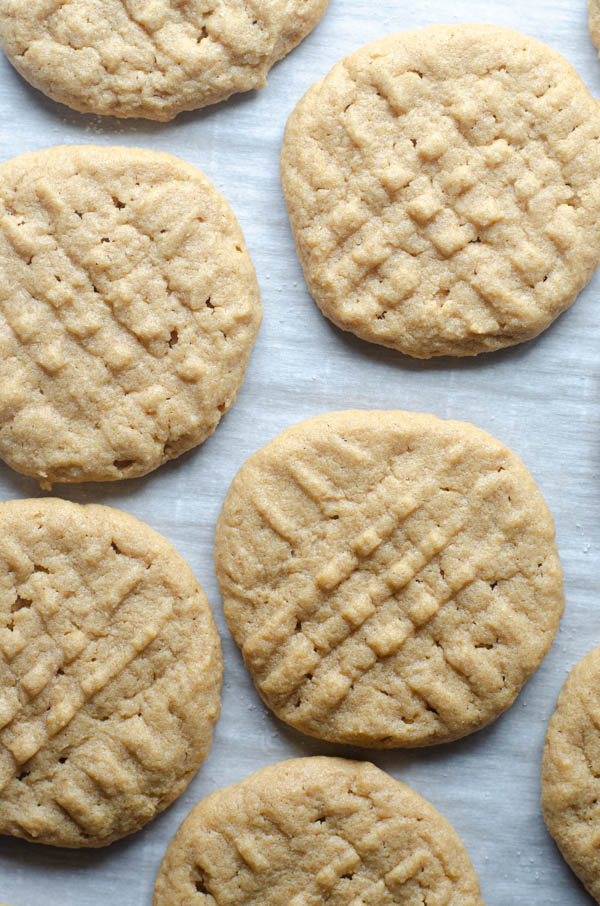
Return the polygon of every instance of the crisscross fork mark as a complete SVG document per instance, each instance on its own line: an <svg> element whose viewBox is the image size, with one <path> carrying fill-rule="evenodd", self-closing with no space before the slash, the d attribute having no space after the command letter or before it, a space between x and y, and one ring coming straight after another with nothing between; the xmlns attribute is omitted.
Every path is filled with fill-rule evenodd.
<svg viewBox="0 0 600 906"><path fill-rule="evenodd" d="M406 638L399 647L388 656L393 659L408 639L424 629L430 623L435 619L442 607L452 603L458 599L459 595L477 579L476 575L473 579L467 579L461 587L453 592L451 596L440 602L440 606L436 612L423 623L413 626L413 631ZM461 684L467 687L476 698L480 698L480 694L477 688L476 682L472 681L466 672L462 671L448 660L444 647L439 640L434 639L433 644L440 649L446 668L460 680ZM422 700L429 710L435 710L442 724L447 725L439 709L434 709L423 692L408 684L409 691ZM350 678L353 686L373 669L375 665L373 664L364 669L356 671ZM523 611L518 611L519 616L533 626L531 618ZM504 601L514 615L514 608L508 598L503 597ZM338 707L343 699L339 699L328 710ZM488 665L493 667L496 674L501 677L501 671L494 665ZM484 613L488 611L491 602L487 603ZM350 685L344 696L344 699L350 690Z"/></svg>
<svg viewBox="0 0 600 906"><path fill-rule="evenodd" d="M531 288L526 285L511 260L511 269L517 283L523 290L527 291L531 302L538 311L542 308L536 295L533 293ZM497 312L499 311L498 306L493 298L487 296L490 294L483 295L477 287L472 286L472 288L478 296L485 308L489 305ZM465 134L461 124L454 116L451 116L458 133L462 138L468 148L474 147L471 141ZM545 152L553 161L562 164L558 159L555 151L542 134L539 138L543 141ZM388 107L388 115L394 121L398 120L399 116L393 108L390 109L390 103L388 97L378 89L378 93L382 96L387 103ZM347 242L353 240L355 233L361 228L359 227L354 231L345 239L340 247L342 259L347 253ZM342 118L339 121L344 128L353 147L360 149L360 146L348 131ZM563 262L565 257L563 250L552 240L555 253L560 261ZM346 75L353 83L358 92L361 88L345 66ZM330 162L335 164L335 155L323 148L324 151L329 154ZM523 155L519 153L521 159L525 168L527 168L528 164ZM446 206L453 211L453 207L446 198ZM378 213L371 204L372 211L376 214ZM446 109L444 107L445 115L450 115ZM383 191L387 191L385 186L382 184ZM464 223L472 223L468 219ZM335 232L329 227L330 233ZM460 218L462 224L463 218Z"/></svg>
<svg viewBox="0 0 600 906"><path fill-rule="evenodd" d="M317 504L322 511L332 502L343 501L349 502L344 488L336 484L334 478L330 475L326 477L303 461L297 460L291 460L285 463L285 469L278 472L284 471L284 478L291 477L294 483L301 493ZM367 462L372 458L367 450L346 440L341 440L338 449L339 458L346 454L353 462ZM382 481L392 473L394 464L400 459L403 454L399 454L391 463L388 471ZM370 500L374 492L370 492L367 497L366 504ZM335 436L329 439L330 444L335 441ZM313 448L314 454L319 455L317 449ZM327 512L323 513L327 518Z"/></svg>
<svg viewBox="0 0 600 906"><path fill-rule="evenodd" d="M1 647L0 649L0 657L5 668L8 672L12 681L12 688L16 690L20 704L18 709L10 720L5 723L0 729L0 739L5 730L11 727L12 723L18 718L21 711L29 705L32 697L25 691L21 683L22 677L17 675L12 667L12 660L9 661ZM35 614L41 625L43 632L39 639L48 638L52 644L54 650L61 654L60 648L49 630L43 615L38 608L33 607ZM27 647L31 639L25 638L25 643L23 647L14 657L19 657ZM31 573L32 576L36 571L35 565ZM22 700L25 695L25 701Z"/></svg>
<svg viewBox="0 0 600 906"><path fill-rule="evenodd" d="M400 529L408 517L413 516L422 508L430 503L439 485L433 478L422 483L408 495L414 502L407 507L407 512L398 519L389 515L384 515L384 519L389 519L389 525L386 531L381 531L381 541L378 547L386 542L392 534ZM253 503L260 515L284 540L297 545L299 540L295 533L295 528L291 526L279 509L273 525L273 509L269 499L253 494ZM392 460L388 470L381 480L380 484L369 493L359 511L366 515L372 507L373 501L377 502L377 498L382 483L394 477L394 467L405 454L401 453ZM354 553L350 541L347 545L347 552L355 565L346 578L339 581L335 587L338 593L347 579L352 575L360 559ZM289 580L278 589L278 597L288 600ZM264 653L265 662L279 652L279 646L276 641L271 647L270 653ZM254 635L248 638L243 646L244 653L247 657L253 645ZM257 634L264 640L267 635L266 631L270 624L260 629ZM280 609L271 623L279 625L281 618ZM302 493L307 493L292 472L291 474ZM316 593L316 578L311 576L310 580ZM280 516L285 520L285 524L279 526ZM405 500L407 495L400 498L400 506ZM295 612L295 605L291 604L289 610ZM309 546L313 543L311 538L305 543ZM363 556L360 562L369 562ZM322 566L317 574L324 572ZM318 601L314 609L319 609ZM428 495L433 489L433 496ZM381 512L378 505L376 511Z"/></svg>
<svg viewBox="0 0 600 906"><path fill-rule="evenodd" d="M60 327L61 331L66 332L66 328L54 307L46 300L41 300L34 296L29 289L23 287L32 301L43 303L49 310L56 324ZM3 237L18 257L27 264L25 257L16 246L13 239L4 229L0 227L0 231ZM0 300L0 314L13 335L15 334L13 326L1 307L4 300ZM38 368L42 368L31 359L32 363ZM17 342L22 346L22 341L18 338Z"/></svg>
<svg viewBox="0 0 600 906"><path fill-rule="evenodd" d="M343 640L336 643L335 647L321 655L320 668L324 672L323 665L328 657L341 646L350 640L358 631L362 631L369 625L376 624L381 614L381 608L385 601L394 599L396 592L387 594L383 601L379 602L377 609L358 627L349 631ZM421 574L431 563L434 558L439 557L448 544L460 534L468 523L468 516L464 516L459 525L449 537L445 535L443 546L434 553L433 557L425 557L425 561L402 586L404 588ZM286 693L284 699L284 705L298 696L298 691L302 696L302 689L310 680L304 676L293 690ZM468 570L464 570L467 577L461 587L452 592L446 600L441 602L440 607L448 603L473 580ZM473 493L477 493L478 486L486 485L495 473L487 473L476 482ZM417 629L421 632L426 625L436 614L432 614L430 618L418 626L413 626L413 632ZM497 479L483 498L494 493L498 485ZM382 588L388 585L382 577L379 581ZM265 682L269 674L267 672L267 677L259 681L261 685ZM420 508L431 501L423 501ZM368 672L372 667L370 666L363 671ZM470 509L472 514L474 509L471 505Z"/></svg>
<svg viewBox="0 0 600 906"><path fill-rule="evenodd" d="M338 708L354 686L375 668L381 660L394 659L409 638L413 638L417 633L422 631L437 615L442 607L455 601L460 593L475 580L469 580L460 588L448 598L440 602L440 608L425 622L417 626L413 624L412 628L400 645L388 655L381 657L374 656L374 662L362 668L358 667L353 670L351 674L343 674L349 680L344 695L323 708L320 700L321 707L312 710L317 710L320 715ZM292 693L287 696L282 708L287 708L291 699L302 698L302 689L307 685L308 681L305 677ZM424 701L430 711L433 708L423 694L409 686L409 691ZM343 649L344 645L356 634L357 630L349 636L345 638L335 650ZM372 620L380 614L381 606L373 615ZM318 691L318 678L313 678L313 682L317 682ZM396 596L392 595L388 600L392 600ZM311 698L315 697L319 692L315 692ZM424 569L433 561L431 561L422 568ZM366 640L365 646L370 648ZM311 705L310 697L307 704ZM464 684L470 685L463 680ZM331 651L329 655L335 652Z"/></svg>
<svg viewBox="0 0 600 906"><path fill-rule="evenodd" d="M169 280L168 275L162 271L160 262L153 258L152 262L159 272L158 275L165 285L165 290L170 300L175 301L181 312L185 316L197 314L185 302L181 297L179 292L172 289ZM125 224L130 227L140 236L148 240L150 244L150 252L154 251L156 239L152 234L145 231L136 223L128 219ZM197 217L193 216L187 221L185 225L190 226L197 221ZM181 182L174 178L170 180L170 184ZM111 195L108 191L106 195Z"/></svg>
<svg viewBox="0 0 600 906"><path fill-rule="evenodd" d="M44 193L37 193L37 197L48 215L50 234L56 243L56 250L63 253L75 271L82 275L89 285L89 292L93 291L95 284L93 275L87 267L75 259L66 245L61 243L57 232L56 215ZM137 334L123 322L119 320L112 307L101 293L97 293L99 300L103 307L103 311L109 314L117 327L130 335L148 357L156 359Z"/></svg>
<svg viewBox="0 0 600 906"><path fill-rule="evenodd" d="M117 670L107 676L100 676L101 671L87 675L79 686L81 699L66 723L60 725L60 721L51 733L44 727L44 738L37 751L30 755L27 760L31 758L70 723L85 704L99 692L117 675L151 644L160 633L162 626L168 621L172 606L169 612L160 622L158 626L151 627L146 626L136 638L142 642L142 646L137 651L135 643L130 643L130 648L134 649L133 656L117 665ZM116 614L135 592L144 577L139 577L120 599L107 618L103 628L91 638L86 629L87 644L81 653L76 656L75 662L80 659L81 655L88 650L90 645L104 636L110 625L114 622ZM28 700L6 725L0 733L0 739L5 736L5 731L10 731L11 735L15 730L15 721L18 727L23 725L18 723L23 711L30 705L32 700ZM60 648L46 626L46 633L60 652ZM42 725L42 715L33 715L33 721ZM64 654L60 661L64 664ZM99 680L103 680L102 684L98 686ZM41 617L36 607L36 614ZM156 634L152 634L156 628Z"/></svg>
<svg viewBox="0 0 600 906"><path fill-rule="evenodd" d="M115 677L120 675L158 636L162 627L169 618L169 612L159 622L143 628L126 647L119 657L115 657L107 663L103 663L101 668L85 677L80 684L81 699L65 724L50 735L41 719L41 715L35 715L30 723L13 725L20 715L17 714L9 726L5 727L0 736L5 737L7 730L16 735L16 739L20 739L18 731L35 727L38 729L35 751L27 750L27 757L19 762L28 761L47 745L51 737L56 735L75 718L87 702L104 689ZM12 743L7 743L3 741L3 745L11 751L15 744L13 739Z"/></svg>
<svg viewBox="0 0 600 906"><path fill-rule="evenodd" d="M358 624L353 626L346 624L347 628L344 637L335 641L329 649L319 654L319 664L322 669L326 659L360 632L377 623L380 619L382 604L395 598L395 593L390 594L385 577L381 577L378 581L380 589L382 589L385 596L383 600L378 602L378 606L363 620ZM439 555L443 550L463 529L465 523L461 522L450 537L446 536L443 546L431 557L422 557L424 561L403 584L403 588L421 573L432 561L434 557ZM291 697L295 697L298 691L310 679L303 674L293 689L288 690L283 697L286 703ZM260 684L265 685L271 676L270 672L260 681L260 675L261 671L257 671ZM292 639L307 638L301 633L296 633ZM271 658L278 653L276 648L272 653ZM298 666L302 666L298 661Z"/></svg>

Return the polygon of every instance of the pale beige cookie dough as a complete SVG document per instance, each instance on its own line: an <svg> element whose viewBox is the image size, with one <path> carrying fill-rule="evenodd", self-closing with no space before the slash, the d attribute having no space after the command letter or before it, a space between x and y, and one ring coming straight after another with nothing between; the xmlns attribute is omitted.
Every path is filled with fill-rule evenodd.
<svg viewBox="0 0 600 906"><path fill-rule="evenodd" d="M326 757L313 757L276 763L232 786L216 791L194 808L171 841L157 877L153 906L291 906L376 906L438 904L446 906L484 906L477 877L462 842L450 824L422 796L369 763Z"/></svg>
<svg viewBox="0 0 600 906"><path fill-rule="evenodd" d="M282 181L296 245L310 291L325 315L342 328L368 340L420 358L442 355L472 355L519 343L540 333L573 302L600 262L600 108L566 59L536 40L497 26L442 26L393 35L362 48L344 60L309 90L288 120L281 160Z"/></svg>
<svg viewBox="0 0 600 906"><path fill-rule="evenodd" d="M82 506L52 498L41 500L19 500L0 504L0 833L58 846L77 847L103 846L142 827L183 792L210 749L213 729L219 715L222 660L219 639L207 599L190 569L166 539L130 515L102 506Z"/></svg>
<svg viewBox="0 0 600 906"><path fill-rule="evenodd" d="M600 903L600 648L596 648L572 669L561 691L555 711L549 722L543 758L542 775L542 803L545 821L564 858L592 896Z"/></svg>
<svg viewBox="0 0 600 906"><path fill-rule="evenodd" d="M221 101L233 94L263 87L270 67L289 52L318 24L330 0L0 0L0 43L12 64L27 81L50 97L82 112L168 121L184 110L191 110Z"/></svg>
<svg viewBox="0 0 600 906"><path fill-rule="evenodd" d="M562 574L555 544L553 519L529 471L505 445L472 425L404 412L346 411L318 416L284 431L245 463L230 486L216 529L215 562L228 624L263 700L283 720L307 734L330 741L373 747L412 747L454 740L483 727L507 709L550 647L563 610Z"/></svg>
<svg viewBox="0 0 600 906"><path fill-rule="evenodd" d="M240 389L262 315L255 273L239 226L227 202L199 170L170 155L133 148L69 146L23 155L0 166L0 457L19 472L38 478L47 489L54 482L121 479L143 475L202 442L214 429Z"/></svg>
<svg viewBox="0 0 600 906"><path fill-rule="evenodd" d="M588 19L590 34L594 43L598 49L600 46L600 0L588 0Z"/></svg>

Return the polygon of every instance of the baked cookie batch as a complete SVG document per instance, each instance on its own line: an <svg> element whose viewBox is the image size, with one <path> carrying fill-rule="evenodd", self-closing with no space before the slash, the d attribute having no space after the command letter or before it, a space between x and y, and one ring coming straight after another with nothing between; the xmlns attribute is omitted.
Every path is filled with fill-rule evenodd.
<svg viewBox="0 0 600 906"><path fill-rule="evenodd" d="M246 461L231 483L216 529L215 564L227 621L261 697L281 720L318 739L370 748L420 747L459 739L491 722L511 705L552 644L565 604L552 516L528 469L504 444L474 426L411 412L351 411L322 414L284 431ZM476 355L534 338L573 303L600 263L600 110L570 63L537 41L495 26L444 26L391 35L351 54L308 91L288 120L281 156L282 184L298 253L310 292L325 315L344 330L415 357ZM55 482L107 481L143 475L206 440L236 399L259 327L261 308L256 275L239 226L228 203L200 171L167 154L133 148L70 146L25 155L0 165L0 458L49 490ZM46 498L0 503L0 833L61 847L101 847L139 829L182 793L207 755L220 708L223 655L209 603L189 568L164 537L117 509ZM370 906L400 903L484 906L476 874L456 832L431 804L368 762L316 756L274 764L198 803L173 838L156 879L154 905ZM0 0L0 43L17 71L48 96L83 112L163 120L265 84L266 72L319 22L328 0L224 0L220 2ZM565 859L600 903L600 649L594 650L570 674L548 728L542 774L543 816ZM600 5L590 0L590 34L600 41Z"/></svg>

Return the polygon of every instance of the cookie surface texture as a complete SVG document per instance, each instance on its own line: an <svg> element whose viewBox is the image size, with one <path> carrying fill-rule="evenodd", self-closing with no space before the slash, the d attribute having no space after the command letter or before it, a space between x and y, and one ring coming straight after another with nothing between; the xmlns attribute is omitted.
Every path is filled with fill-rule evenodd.
<svg viewBox="0 0 600 906"><path fill-rule="evenodd" d="M444 26L393 35L365 47L343 60L305 95L288 121L281 159L282 182L296 245L310 292L325 315L338 326L368 340L420 358L442 355L471 355L512 345L536 336L576 299L600 260L600 109L569 62L545 45L510 30L491 26Z"/></svg>
<svg viewBox="0 0 600 906"><path fill-rule="evenodd" d="M240 389L260 321L261 309L255 273L238 224L227 202L200 171L170 155L137 149L70 146L24 155L0 166L0 457L19 472L39 478L45 488L58 481L112 480L143 475L198 444L211 434Z"/></svg>
<svg viewBox="0 0 600 906"><path fill-rule="evenodd" d="M0 832L55 846L78 847L102 846L139 829L182 793L209 752L213 728L219 716L222 667L220 643L208 601L188 566L166 539L133 517L107 507L78 505L50 498L0 504Z"/></svg>
<svg viewBox="0 0 600 906"><path fill-rule="evenodd" d="M598 850L598 835L600 827L600 648L596 648L574 667L567 679L560 694L555 712L549 722L543 758L542 777L542 802L545 821L564 858L595 900L600 903L600 854Z"/></svg>
<svg viewBox="0 0 600 906"><path fill-rule="evenodd" d="M315 27L325 12L329 0L175 0L104 0L100 3L76 0L0 0L0 43L12 64L27 81L55 100L82 112L167 121L180 113L224 100L235 93L262 87L273 64L287 54Z"/></svg>
<svg viewBox="0 0 600 906"><path fill-rule="evenodd" d="M458 906L483 906L478 880L462 843L451 825L424 798L369 763L322 757L289 760L271 766L230 787L219 790L201 802L185 820L169 846L156 880L154 906L307 906L376 903L385 906L400 903L413 906L427 902Z"/></svg>
<svg viewBox="0 0 600 906"><path fill-rule="evenodd" d="M599 0L589 0L588 7L588 19L590 34L595 45L600 49L600 4Z"/></svg>
<svg viewBox="0 0 600 906"><path fill-rule="evenodd" d="M215 560L227 621L262 698L280 718L305 733L325 740L374 747L418 746L457 739L486 725L508 707L551 645L563 608L562 574L555 544L553 519L531 475L517 457L496 439L471 425L413 413L352 411L320 415L283 432L246 462L233 481L217 525Z"/></svg>

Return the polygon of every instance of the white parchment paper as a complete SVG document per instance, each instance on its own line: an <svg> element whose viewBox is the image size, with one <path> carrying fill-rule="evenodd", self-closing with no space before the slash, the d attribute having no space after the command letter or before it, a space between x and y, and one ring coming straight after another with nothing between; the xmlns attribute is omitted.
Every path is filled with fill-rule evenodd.
<svg viewBox="0 0 600 906"><path fill-rule="evenodd" d="M101 851L64 851L0 837L0 901L20 906L150 906L154 877L170 838L193 805L210 792L275 761L294 756L322 753L368 758L424 795L453 823L465 843L478 872L487 906L583 906L592 902L562 860L544 826L539 805L539 769L546 724L569 668L600 641L599 563L600 537L600 410L600 275L596 276L574 306L538 339L507 351L461 361L418 362L343 334L323 318L308 295L294 250L278 178L279 149L285 121L301 95L340 58L361 45L393 31L441 23L486 22L517 28L558 49L574 64L592 92L600 95L600 64L587 32L586 0L419 0L333 0L321 25L271 73L268 87L164 125L80 115L48 100L22 80L3 57L0 61L0 160L60 143L124 144L171 152L200 167L227 196L244 230L262 289L264 320L241 394L213 436L202 446L143 479L100 485L56 486L54 493L74 501L106 503L129 511L168 537L192 566L211 601L223 641L226 664L223 709L210 756L180 800L141 832ZM421 751L378 753L319 743L290 730L267 712L254 689L226 627L211 558L215 522L230 481L244 460L283 428L319 412L353 407L410 409L470 421L496 435L522 458L537 480L555 516L566 587L566 612L554 647L513 706L498 722L462 742ZM40 496L39 486L0 464L0 499Z"/></svg>

